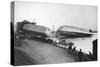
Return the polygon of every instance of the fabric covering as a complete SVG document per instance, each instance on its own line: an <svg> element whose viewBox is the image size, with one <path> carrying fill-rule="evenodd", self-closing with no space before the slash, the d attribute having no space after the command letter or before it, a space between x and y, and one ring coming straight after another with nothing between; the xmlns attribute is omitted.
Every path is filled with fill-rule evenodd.
<svg viewBox="0 0 100 67"><path fill-rule="evenodd" d="M30 31L34 31L44 33L46 33L47 30L51 30L48 28L43 26L30 24L25 24L23 27L23 29L30 30Z"/></svg>
<svg viewBox="0 0 100 67"><path fill-rule="evenodd" d="M77 27L64 25L64 26L59 27L58 31L65 31L74 32L78 32L81 33L79 32L84 33L89 33L87 34L91 33L86 30L78 27Z"/></svg>

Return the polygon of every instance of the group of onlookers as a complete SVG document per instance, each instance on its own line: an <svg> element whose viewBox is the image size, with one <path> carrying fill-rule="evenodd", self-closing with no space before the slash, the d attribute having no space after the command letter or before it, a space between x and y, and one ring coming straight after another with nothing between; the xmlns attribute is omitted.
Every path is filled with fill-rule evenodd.
<svg viewBox="0 0 100 67"><path fill-rule="evenodd" d="M77 48L74 44L73 42L69 42L61 41L63 42L59 41L59 43L54 43L54 45L60 44L68 47L66 49L68 53L68 54L72 55L75 59L77 61L81 61L79 62L86 61L93 61L93 55L90 51L89 54L84 53L81 48L79 51L75 49ZM65 43L64 44L64 42L65 42ZM61 47L61 46L60 45L60 47Z"/></svg>

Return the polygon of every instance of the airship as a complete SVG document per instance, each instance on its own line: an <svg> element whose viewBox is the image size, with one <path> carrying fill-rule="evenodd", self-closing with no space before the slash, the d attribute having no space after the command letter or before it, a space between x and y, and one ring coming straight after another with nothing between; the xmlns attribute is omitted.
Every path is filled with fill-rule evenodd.
<svg viewBox="0 0 100 67"><path fill-rule="evenodd" d="M56 37L60 39L67 38L76 38L87 37L91 37L96 33L93 33L88 30L78 27L72 26L64 25L60 27L59 27L57 31L56 32Z"/></svg>

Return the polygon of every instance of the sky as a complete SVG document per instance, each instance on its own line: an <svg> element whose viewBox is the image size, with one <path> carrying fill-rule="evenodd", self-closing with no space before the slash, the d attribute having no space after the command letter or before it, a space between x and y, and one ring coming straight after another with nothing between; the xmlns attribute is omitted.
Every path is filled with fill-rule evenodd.
<svg viewBox="0 0 100 67"><path fill-rule="evenodd" d="M97 7L95 6L78 5L62 4L48 3L44 3L28 2L22 2L16 1L14 7L15 8L14 15L14 20L15 24L18 22L20 22L24 20L29 20L27 21L33 22L35 18L35 23L36 21L37 25L40 25L45 26L53 30L53 25L56 31L60 26L65 25L67 25L79 27L84 29L88 29L97 30Z"/></svg>

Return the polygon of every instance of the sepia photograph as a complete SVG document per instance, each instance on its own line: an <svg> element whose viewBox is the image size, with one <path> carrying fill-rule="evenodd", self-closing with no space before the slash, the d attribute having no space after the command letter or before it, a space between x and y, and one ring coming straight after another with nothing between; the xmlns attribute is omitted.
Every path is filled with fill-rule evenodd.
<svg viewBox="0 0 100 67"><path fill-rule="evenodd" d="M98 40L98 31L97 12L97 6L87 5L81 5L67 4L53 3L35 2L34 2L15 1L11 2L11 44L11 65L17 66L28 65L52 64L69 63L83 62L96 61L98 60L97 54L98 50L97 52L98 44L97 46Z"/></svg>

